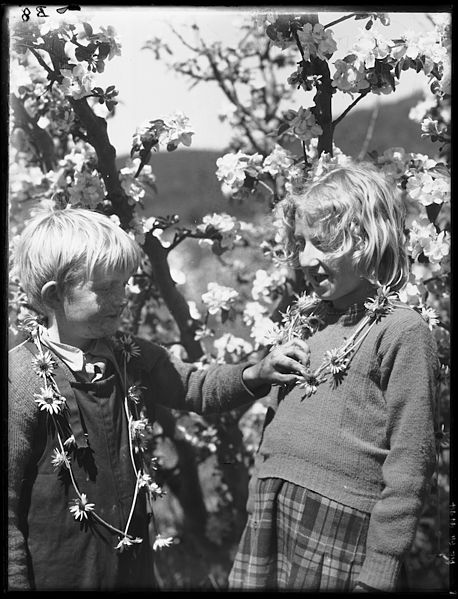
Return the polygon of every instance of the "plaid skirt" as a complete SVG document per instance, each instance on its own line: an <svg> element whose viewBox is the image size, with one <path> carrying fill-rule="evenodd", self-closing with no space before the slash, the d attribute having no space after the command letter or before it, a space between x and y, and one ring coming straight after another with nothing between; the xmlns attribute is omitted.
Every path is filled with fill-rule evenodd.
<svg viewBox="0 0 458 599"><path fill-rule="evenodd" d="M316 493L281 479L267 478L256 482L254 511L249 516L229 577L229 590L288 590L349 592L355 586L365 555L365 547L370 514L340 504Z"/></svg>

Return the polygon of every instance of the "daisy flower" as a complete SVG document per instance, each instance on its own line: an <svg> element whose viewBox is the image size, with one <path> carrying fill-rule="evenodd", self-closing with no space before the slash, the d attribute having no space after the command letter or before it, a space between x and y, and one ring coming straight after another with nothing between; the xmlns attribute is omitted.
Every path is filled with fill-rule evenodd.
<svg viewBox="0 0 458 599"><path fill-rule="evenodd" d="M173 537L169 537L165 538L160 534L158 534L153 544L153 550L155 551L159 549L161 549L165 547L169 547L173 542Z"/></svg>
<svg viewBox="0 0 458 599"><path fill-rule="evenodd" d="M318 377L314 374L309 374L301 379L297 382L298 387L305 390L304 397L309 397L315 393L320 383L323 382L323 379Z"/></svg>
<svg viewBox="0 0 458 599"><path fill-rule="evenodd" d="M432 308L424 306L422 306L420 315L426 322L431 331L435 326L437 326L440 320L438 315L436 311Z"/></svg>
<svg viewBox="0 0 458 599"><path fill-rule="evenodd" d="M371 318L379 321L381 317L392 311L392 307L391 303L397 299L397 294L390 291L389 286L382 286L377 289L377 294L375 298L371 298L364 304Z"/></svg>
<svg viewBox="0 0 458 599"><path fill-rule="evenodd" d="M142 539L138 537L134 538L129 538L131 537L124 536L114 548L120 552L123 552L126 548L131 546L134 544L143 542L142 541Z"/></svg>
<svg viewBox="0 0 458 599"><path fill-rule="evenodd" d="M297 297L297 301L295 303L298 311L302 314L310 312L310 309L316 306L318 302L318 297L314 294L311 295L303 294Z"/></svg>
<svg viewBox="0 0 458 599"><path fill-rule="evenodd" d="M120 348L124 358L129 362L131 358L140 357L140 349L138 345L134 342L132 336L129 334L123 334L119 339L117 343Z"/></svg>
<svg viewBox="0 0 458 599"><path fill-rule="evenodd" d="M162 487L161 487L154 482L152 482L149 486L149 490L154 500L158 497L162 497L165 495L165 491L163 491Z"/></svg>
<svg viewBox="0 0 458 599"><path fill-rule="evenodd" d="M132 401L137 404L141 401L142 390L146 389L146 387L134 385L128 388L127 395L128 399Z"/></svg>
<svg viewBox="0 0 458 599"><path fill-rule="evenodd" d="M63 466L65 467L69 467L69 457L67 453L66 452L62 452L57 448L56 447L53 451L53 456L51 462L55 470L57 470Z"/></svg>
<svg viewBox="0 0 458 599"><path fill-rule="evenodd" d="M75 519L80 520L87 519L90 512L94 510L95 507L95 503L89 503L87 500L86 494L82 493L81 497L73 500L74 505L69 507L70 512L72 512Z"/></svg>
<svg viewBox="0 0 458 599"><path fill-rule="evenodd" d="M148 486L152 483L151 478L149 474L143 474L139 477L138 482L139 489L146 486Z"/></svg>
<svg viewBox="0 0 458 599"><path fill-rule="evenodd" d="M66 447L72 447L76 445L76 441L74 436L72 433L71 436L66 439L63 444Z"/></svg>
<svg viewBox="0 0 458 599"><path fill-rule="evenodd" d="M18 325L18 329L22 330L28 336L32 339L36 338L38 336L39 326L38 317L34 316L28 313L21 321Z"/></svg>
<svg viewBox="0 0 458 599"><path fill-rule="evenodd" d="M339 348L329 350L324 353L325 361L325 367L328 368L332 375L337 375L343 373L347 369L348 365L348 360L344 358L341 354Z"/></svg>
<svg viewBox="0 0 458 599"><path fill-rule="evenodd" d="M48 376L53 373L56 364L54 360L50 351L46 351L44 352L39 352L36 357L32 358L32 366L35 372L40 376L44 378Z"/></svg>
<svg viewBox="0 0 458 599"><path fill-rule="evenodd" d="M46 410L50 414L56 414L60 412L62 406L65 402L65 398L61 396L56 394L51 388L41 388L41 393L34 393L35 401L42 410Z"/></svg>

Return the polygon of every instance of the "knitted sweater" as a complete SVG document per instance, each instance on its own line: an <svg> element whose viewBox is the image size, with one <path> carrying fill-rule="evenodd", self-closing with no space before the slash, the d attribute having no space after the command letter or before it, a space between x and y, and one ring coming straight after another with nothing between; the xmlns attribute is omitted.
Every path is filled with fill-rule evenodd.
<svg viewBox="0 0 458 599"><path fill-rule="evenodd" d="M152 572L152 560L147 538L141 543L119 555L114 548L118 539L95 523L84 530L67 509L76 492L53 468L51 462L53 448L57 446L53 431L44 412L34 403L34 393L39 393L43 383L32 367L34 344L27 343L12 349L9 355L8 472L8 590L90 590L119 589L118 583L121 578L129 589L148 584L147 571ZM72 372L55 356L56 365L55 376L61 393L66 399L73 433L85 443L87 430L91 463L88 468L72 459L80 490L87 493L88 501L96 501L96 509L117 527L124 527L132 500L135 483L129 455L123 401L124 395L112 365L110 376L96 383L78 382ZM154 419L154 405L160 404L173 409L206 413L229 410L254 400L255 396L243 385L242 372L248 364L212 366L206 371L176 359L163 348L140 339L134 339L141 351L140 356L130 358L129 369L136 384L143 387L142 399L151 423ZM142 504L138 502L135 517L138 523L136 535L142 536L147 523ZM266 394L265 386L260 392Z"/></svg>
<svg viewBox="0 0 458 599"><path fill-rule="evenodd" d="M315 394L306 398L302 389L295 387L277 404L275 416L265 427L258 460L259 478L278 477L312 490L341 503L371 514L366 557L360 576L360 582L382 590L394 590L403 558L413 541L419 515L435 465L434 406L438 366L434 339L426 323L419 314L401 304L374 326L357 350L341 383L334 388L329 381L319 385ZM340 346L353 332L364 315L364 307L355 305L343 313L328 309L326 326L307 340L311 350L311 367L314 371L320 364L326 351Z"/></svg>

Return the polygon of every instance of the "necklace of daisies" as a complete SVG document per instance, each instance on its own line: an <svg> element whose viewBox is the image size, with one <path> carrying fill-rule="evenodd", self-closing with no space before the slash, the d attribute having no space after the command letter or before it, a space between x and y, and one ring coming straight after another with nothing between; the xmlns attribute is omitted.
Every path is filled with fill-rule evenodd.
<svg viewBox="0 0 458 599"><path fill-rule="evenodd" d="M377 289L377 295L365 302L366 313L357 328L342 346L326 351L320 364L317 369L299 377L294 385L304 390L304 398L309 397L315 393L319 385L326 381L331 376L331 384L335 387L340 383L348 368L355 352L369 332L381 319L385 315L392 311L394 306L393 301L398 299L397 293L391 292L389 286L382 286ZM316 333L323 323L323 316L326 310L324 302L314 295L301 294L297 299L286 311L283 315L283 324L280 342L288 341L295 337L305 339Z"/></svg>
<svg viewBox="0 0 458 599"><path fill-rule="evenodd" d="M27 333L38 349L38 353L32 360L34 370L43 380L43 386L40 393L34 393L35 400L40 410L45 411L52 421L56 432L58 447L54 449L52 463L55 470L66 468L77 496L68 508L78 522L92 518L119 536L119 542L115 547L120 553L130 546L143 542L142 538L129 535L129 530L139 492L145 492L150 506L150 512L156 529L152 504L155 499L164 495L162 488L152 481L150 474L145 472L144 437L151 424L139 408L142 387L134 385L127 388L127 365L131 358L140 355L140 349L128 334L122 335L113 341L121 351L123 363L124 410L128 424L130 457L136 480L132 503L124 530L118 529L107 522L97 513L95 504L90 502L85 493L80 492L72 468L71 457L68 451L76 444L67 418L64 423L70 434L67 438L61 421L66 415L66 399L61 394L55 381L53 373L57 365L50 351L44 350L40 340L38 323L33 319L26 319L21 328ZM154 551L171 545L174 539L157 534L153 546ZM151 458L151 469L157 470L157 458ZM141 465L137 467L134 455L140 456Z"/></svg>

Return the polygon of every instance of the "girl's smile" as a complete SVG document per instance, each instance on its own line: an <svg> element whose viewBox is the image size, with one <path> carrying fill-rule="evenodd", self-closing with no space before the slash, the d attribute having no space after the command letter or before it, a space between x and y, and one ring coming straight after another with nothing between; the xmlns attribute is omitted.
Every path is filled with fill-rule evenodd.
<svg viewBox="0 0 458 599"><path fill-rule="evenodd" d="M305 277L312 287L315 293L323 300L331 301L336 308L343 309L367 295L369 285L367 280L363 279L354 267L352 260L353 251L336 257L319 249L313 230L302 220L297 220L295 227L295 235L297 247L299 265L303 269Z"/></svg>

